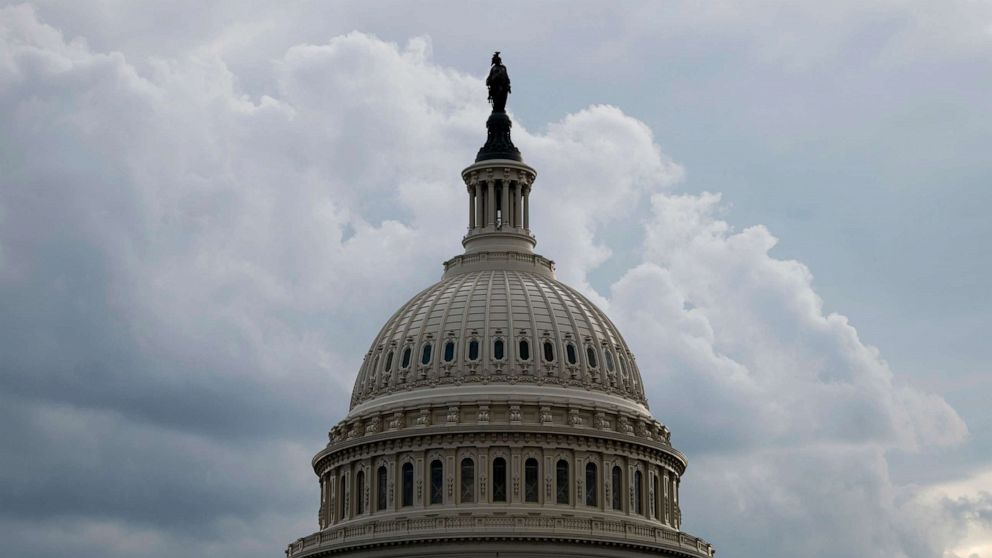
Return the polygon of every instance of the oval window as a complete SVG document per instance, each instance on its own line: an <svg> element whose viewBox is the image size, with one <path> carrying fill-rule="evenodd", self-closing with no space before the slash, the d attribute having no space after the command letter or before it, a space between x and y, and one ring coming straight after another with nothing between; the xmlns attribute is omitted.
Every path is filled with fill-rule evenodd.
<svg viewBox="0 0 992 558"><path fill-rule="evenodd" d="M552 362L554 359L554 349L552 343L549 341L545 341L543 345L544 359L545 361Z"/></svg>
<svg viewBox="0 0 992 558"><path fill-rule="evenodd" d="M612 353L610 350L607 350L604 357L607 367L610 372L614 371L614 361Z"/></svg>
<svg viewBox="0 0 992 558"><path fill-rule="evenodd" d="M427 365L431 362L432 352L432 344L428 343L423 346L422 351L421 361L422 365Z"/></svg>
<svg viewBox="0 0 992 558"><path fill-rule="evenodd" d="M526 361L530 359L529 350L529 342L525 339L521 339L519 342L519 355L520 359Z"/></svg>
<svg viewBox="0 0 992 558"><path fill-rule="evenodd" d="M502 339L498 339L494 342L493 351L493 358L498 361L502 361L504 358L504 343Z"/></svg>
<svg viewBox="0 0 992 558"><path fill-rule="evenodd" d="M587 359L588 363L591 368L597 368L597 362L595 350L591 346L587 346Z"/></svg>
<svg viewBox="0 0 992 558"><path fill-rule="evenodd" d="M404 351L402 356L402 360L401 364L402 368L407 368L410 366L411 356L411 352L412 354L411 348L407 347Z"/></svg>
<svg viewBox="0 0 992 558"><path fill-rule="evenodd" d="M577 362L577 355L575 347L571 342L566 345L566 354L567 360L570 365L575 365Z"/></svg>
<svg viewBox="0 0 992 558"><path fill-rule="evenodd" d="M391 370L391 366L393 358L393 353L391 350L387 355L385 363L385 371L388 372Z"/></svg>
<svg viewBox="0 0 992 558"><path fill-rule="evenodd" d="M479 359L479 343L476 339L469 342L468 359L471 361L475 361Z"/></svg>
<svg viewBox="0 0 992 558"><path fill-rule="evenodd" d="M454 360L455 346L454 342L449 341L445 344L444 355L444 362L451 362Z"/></svg>

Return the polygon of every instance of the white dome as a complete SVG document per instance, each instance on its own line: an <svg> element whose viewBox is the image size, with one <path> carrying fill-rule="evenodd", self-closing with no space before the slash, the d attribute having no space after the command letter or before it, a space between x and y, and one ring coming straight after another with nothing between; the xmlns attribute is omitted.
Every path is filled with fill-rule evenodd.
<svg viewBox="0 0 992 558"><path fill-rule="evenodd" d="M413 297L388 320L374 340L359 371L352 397L352 414L367 412L380 401L409 404L424 389L431 398L438 397L437 389L457 385L457 399L483 396L483 392L505 394L514 389L522 394L539 386L543 397L557 394L570 399L592 399L647 415L647 405L640 376L631 351L610 319L582 294L545 273L500 268L470 271L451 268L445 278Z"/></svg>
<svg viewBox="0 0 992 558"><path fill-rule="evenodd" d="M489 556L581 558L714 557L712 545L681 531L680 481L688 462L671 444L670 431L649 413L640 374L632 353L611 320L582 294L555 279L553 262L533 252L537 242L530 228L530 192L537 173L525 163L510 139L510 119L498 110L487 120L487 142L472 165L462 171L468 204L465 252L445 262L443 279L417 294L390 317L370 345L356 379L348 415L328 431L328 445L314 456L312 466L320 481L319 530L288 545L287 558L349 557L372 558Z"/></svg>

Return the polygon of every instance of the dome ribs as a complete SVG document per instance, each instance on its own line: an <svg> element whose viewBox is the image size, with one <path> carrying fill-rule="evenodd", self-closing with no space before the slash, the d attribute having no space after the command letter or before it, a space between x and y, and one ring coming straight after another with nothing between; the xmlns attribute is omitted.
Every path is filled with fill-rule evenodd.
<svg viewBox="0 0 992 558"><path fill-rule="evenodd" d="M367 402L381 398L396 399L399 392L455 385L475 386L495 383L534 385L555 384L563 388L610 394L635 402L647 409L640 376L633 357L612 321L580 292L551 277L529 271L509 269L488 269L451 275L419 293L393 315L381 330L360 369L351 407L368 408ZM449 338L454 341L456 349L451 362L443 361L444 347ZM526 339L530 345L528 361L520 361L520 339ZM478 340L478 358L468 361L468 342ZM502 359L495 362L494 343L497 337L503 340ZM432 345L432 358L423 365L423 347L428 340ZM544 359L544 341L550 342L554 354L552 362ZM569 343L574 344L577 357L574 365L567 357ZM402 368L402 356L408 346L411 352L409 367ZM595 351L598 367L591 368L587 347ZM387 375L384 370L389 350L393 352L391 371ZM610 352L616 365L610 370L605 350Z"/></svg>
<svg viewBox="0 0 992 558"><path fill-rule="evenodd" d="M482 277L481 273L477 274L473 274L475 279L472 281L472 285L468 292L465 303L464 311L462 314L462 323L460 329L462 337L459 342L464 348L464 344L468 341L468 334L469 330L468 326L470 314L472 309L471 304L478 284ZM464 362L467 360L464 355L460 362ZM464 370L463 366L459 366L459 370Z"/></svg>
<svg viewBox="0 0 992 558"><path fill-rule="evenodd" d="M482 368L483 372L487 372L489 368L485 365L490 360L486 358L491 356L490 351L492 339L491 324L490 316L492 307L492 288L496 271L488 272L488 280L487 282L484 326L482 330L483 341L479 357L481 362L483 363Z"/></svg>
<svg viewBox="0 0 992 558"><path fill-rule="evenodd" d="M425 342L425 338L429 333L430 320L434 310L437 305L451 289L450 284L445 288L432 290L432 295L430 305L427 309L421 325L413 342L413 346L415 351L415 357L411 367L423 370L424 377L428 376L431 370L436 369L436 365L441 359L436 357L436 351L433 351L432 358L426 369L423 364L419 364L419 355ZM450 309L450 302L446 307ZM440 338L440 330L437 337Z"/></svg>
<svg viewBox="0 0 992 558"><path fill-rule="evenodd" d="M439 325L438 338L437 342L439 346L447 340L446 333L451 330L449 327L448 320L451 312L455 305L456 300L461 290L470 277L466 275L459 279L453 288L449 289L451 296L444 308L443 314ZM435 359L436 367L434 365L435 377L441 377L440 368L443 356ZM458 347L461 341L456 334L454 339L455 345L455 361L457 364L459 352Z"/></svg>
<svg viewBox="0 0 992 558"><path fill-rule="evenodd" d="M553 287L560 298L562 296L561 291L565 291L572 302L577 314L581 314L589 330L589 335L592 340L594 348L599 345L599 337L596 333L597 328L590 318L591 314L587 309L583 309L581 302L576 296L576 292L569 289L562 288L561 283L559 283ZM595 374L582 348L584 343L584 339L576 339L576 349L578 349L581 361L585 363L585 368L587 377L591 377ZM581 334L576 326L575 331L576 337ZM602 383L602 377L599 382Z"/></svg>
<svg viewBox="0 0 992 558"><path fill-rule="evenodd" d="M636 397L645 407L649 407L642 388L642 384L639 371L634 361L633 355L610 318L595 305L579 293L575 293L581 299L589 312L593 312L609 330L609 334L615 339L614 346L618 346L622 348L625 357L630 368L630 380L634 385L632 390L626 390Z"/></svg>
<svg viewBox="0 0 992 558"><path fill-rule="evenodd" d="M580 331L573 312L569 310L569 306L562 295L560 288L552 282L550 282L550 287L560 303L573 331L574 341L576 348L580 348L581 344ZM563 336L558 339L561 351L565 350L567 339ZM582 379L587 381L590 377L590 372L587 365ZM590 330L592 330L592 326L588 319L588 316L584 316ZM583 367L580 361L575 367L582 371ZM563 364L567 365L567 361L563 361Z"/></svg>
<svg viewBox="0 0 992 558"><path fill-rule="evenodd" d="M539 357L536 356L539 349L538 328L535 315L533 311L533 302L528 289L520 272L512 272L518 283L526 301L526 308L531 309L528 313L531 327L529 334L524 336L530 338L531 347L530 350L530 363L537 364ZM532 366L532 367L536 375L536 366Z"/></svg>
<svg viewBox="0 0 992 558"><path fill-rule="evenodd" d="M554 333L555 345L560 345L562 337L558 323L557 317L552 306L545 290L541 288L538 281L534 281L535 286L542 298L547 309ZM550 374L552 367L556 369L560 372L561 368L560 348L556 346L556 353L553 355L555 358L553 363L548 363L544 360L542 354L542 362Z"/></svg>
<svg viewBox="0 0 992 558"><path fill-rule="evenodd" d="M393 333L392 330L407 310L423 296L427 296L435 286L431 286L420 291L394 313L379 331L360 369L349 407L353 408L358 402L366 400L370 397L360 391L359 387L367 384L370 373L374 382L373 391L379 388L379 370L385 366L384 359L380 359L375 369L369 370L375 362L374 358L370 360L370 356L380 350L389 351L388 343Z"/></svg>
<svg viewBox="0 0 992 558"><path fill-rule="evenodd" d="M512 357L517 355L518 348L514 340L513 306L512 297L512 293L509 287L509 281L508 272L501 271L506 298L507 330L504 337L508 342L506 343L506 353L504 357L509 366L512 371L512 364L516 360Z"/></svg>
<svg viewBox="0 0 992 558"><path fill-rule="evenodd" d="M408 346L414 347L407 342L411 328L426 303L438 291L437 286L433 286L416 301L416 305L415 310L411 313L406 313L401 323L397 325L390 336L390 341L395 341L400 354L402 354ZM403 375L405 381L405 372L403 372L402 360L398 357L394 359L394 369L397 373L392 375L389 381L389 386L392 387L399 385L399 377ZM398 339L395 336L396 331L402 324L403 332ZM413 357L406 370L414 366L415 359Z"/></svg>

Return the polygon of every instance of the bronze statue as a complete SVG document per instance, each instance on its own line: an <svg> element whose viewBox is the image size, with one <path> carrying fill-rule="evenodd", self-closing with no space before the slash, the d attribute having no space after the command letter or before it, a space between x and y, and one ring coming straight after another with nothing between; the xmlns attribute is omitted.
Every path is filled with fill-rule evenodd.
<svg viewBox="0 0 992 558"><path fill-rule="evenodd" d="M486 82L489 92L489 101L492 106L492 112L486 122L487 132L487 139L485 144L479 151L476 158L477 162L486 160L503 159L522 161L521 155L518 149L513 145L510 134L512 123L505 111L507 99L510 92L510 81L506 68L502 63L499 50L492 55L490 72Z"/></svg>
<svg viewBox="0 0 992 558"><path fill-rule="evenodd" d="M488 99L493 107L493 112L505 112L505 108L508 95L511 91L510 82L506 68L502 63L500 56L500 52L496 51L492 56L490 73L486 81L489 91L489 95Z"/></svg>

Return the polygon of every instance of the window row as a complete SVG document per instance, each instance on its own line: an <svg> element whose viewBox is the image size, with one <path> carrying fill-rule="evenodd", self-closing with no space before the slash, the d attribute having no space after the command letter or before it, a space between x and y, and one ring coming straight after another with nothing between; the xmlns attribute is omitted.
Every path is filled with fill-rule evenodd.
<svg viewBox="0 0 992 558"><path fill-rule="evenodd" d="M615 361L613 351L607 348L603 350L603 359L606 369L610 372L615 372L618 362L622 376L627 377L626 359L620 357ZM480 340L470 339L465 346L465 354L468 361L473 362L480 360ZM543 340L541 344L541 355L544 362L555 362L556 358L555 343L550 340ZM492 344L492 358L496 361L504 361L506 357L506 346L503 338L495 338ZM443 363L452 363L456 358L456 341L448 340L443 343L442 359ZM433 342L427 342L420 347L419 364L426 366L432 364L433 354ZM578 349L573 341L565 341L565 359L568 365L578 365ZM518 342L518 359L525 362L531 360L530 341L522 337ZM596 350L590 343L585 348L585 360L589 368L600 368ZM399 365L400 370L409 368L413 360L413 348L408 346L402 349ZM394 362L394 351L390 350L386 355L383 369L386 373L392 371ZM379 357L377 354L370 369L375 372L379 367Z"/></svg>
<svg viewBox="0 0 992 558"><path fill-rule="evenodd" d="M622 467L618 465L611 466L607 478L601 478L598 464L590 462L584 466L582 491L576 504L594 507L600 507L601 490L609 494L604 508L648 516L644 503L648 497L645 477L641 470L635 470L631 479L626 479ZM494 503L508 503L510 498L509 489L510 477L506 458L496 456L491 463L491 489L482 498ZM572 505L571 499L574 489L571 462L565 459L555 461L553 499L545 503ZM427 492L425 502L427 506L444 505L445 465L441 459L433 459L429 464L426 473ZM458 489L458 503L476 503L477 475L475 459L465 457L459 462ZM521 500L526 503L540 503L540 461L532 457L524 461ZM387 498L389 487L387 466L381 464L374 472L374 485L371 511L387 511L391 505ZM400 507L414 507L415 476L413 463L405 462L400 469L398 503ZM354 512L357 516L366 513L365 494L368 487L365 471L361 470L355 474ZM672 476L672 486L664 487L661 475L653 475L654 493L660 506L664 504L667 494L671 493L677 503L677 480ZM346 517L346 499L340 496L347 493L348 485L345 476L340 477L337 517ZM629 509L625 510L626 482L632 482ZM658 512L652 508L651 516L659 516Z"/></svg>

